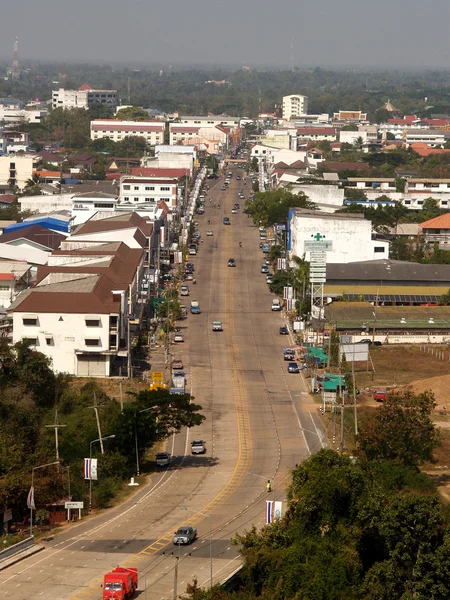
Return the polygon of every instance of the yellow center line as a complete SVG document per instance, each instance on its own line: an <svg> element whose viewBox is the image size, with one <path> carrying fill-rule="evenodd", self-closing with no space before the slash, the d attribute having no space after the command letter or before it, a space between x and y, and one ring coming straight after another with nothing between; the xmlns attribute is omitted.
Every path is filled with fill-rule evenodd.
<svg viewBox="0 0 450 600"><path fill-rule="evenodd" d="M225 314L229 316L229 322L225 331L227 344L227 349L231 370L231 376L235 405L238 441L238 458L233 472L228 481L212 500L203 507L188 520L194 526L204 520L204 515L209 515L217 506L225 503L239 487L250 469L252 461L252 441L249 411L246 390L241 377L239 367L239 352L236 337L234 314L235 307L234 300L234 279L235 269L227 268L225 280ZM127 567L135 566L158 552L172 541L173 534L171 529L138 553L127 558L120 566ZM89 583L86 587L72 595L69 600L80 600L80 597L91 598L98 592L103 578L100 577ZM228 256L230 245L231 227L225 226L225 244Z"/></svg>

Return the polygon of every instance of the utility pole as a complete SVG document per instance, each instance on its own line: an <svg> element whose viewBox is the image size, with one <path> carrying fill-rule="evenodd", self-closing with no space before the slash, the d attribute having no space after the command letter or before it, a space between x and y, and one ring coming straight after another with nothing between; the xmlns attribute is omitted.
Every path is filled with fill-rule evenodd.
<svg viewBox="0 0 450 600"><path fill-rule="evenodd" d="M102 436L100 423L98 409L99 407L97 403L96 393L94 391L94 405L87 408L91 408L94 409L96 417L99 439L101 449L101 453L103 456L104 452L103 440Z"/></svg>
<svg viewBox="0 0 450 600"><path fill-rule="evenodd" d="M175 561L174 576L174 581L173 596L173 600L177 600L177 586L178 572L179 556L177 556L175 557L176 563Z"/></svg>
<svg viewBox="0 0 450 600"><path fill-rule="evenodd" d="M49 428L53 428L55 433L56 458L56 461L59 461L59 445L58 430L60 427L64 427L67 425L63 424L59 424L58 419L58 412L56 408L55 415L55 423L51 425L47 425L44 427Z"/></svg>

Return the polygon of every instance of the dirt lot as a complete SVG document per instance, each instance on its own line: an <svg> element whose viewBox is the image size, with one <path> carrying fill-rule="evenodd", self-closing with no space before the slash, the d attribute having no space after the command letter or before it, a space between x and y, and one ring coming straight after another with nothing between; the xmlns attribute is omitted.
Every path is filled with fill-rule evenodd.
<svg viewBox="0 0 450 600"><path fill-rule="evenodd" d="M424 470L434 479L443 498L450 504L450 349L446 347L429 347L424 350L417 346L391 347L385 346L371 349L371 356L375 369L374 373L369 362L369 372L366 364L357 364L355 370L356 385L361 391L358 401L358 416L360 420L366 418L380 404L373 400L372 389L377 388L400 389L407 387L418 393L430 390L435 394L436 402L433 418L440 430L441 444L435 451L435 463L424 465ZM345 411L345 433L351 451L354 426L353 411L350 409ZM333 421L328 414L325 418L328 434L333 434ZM337 444L339 444L339 432L340 416L338 418Z"/></svg>

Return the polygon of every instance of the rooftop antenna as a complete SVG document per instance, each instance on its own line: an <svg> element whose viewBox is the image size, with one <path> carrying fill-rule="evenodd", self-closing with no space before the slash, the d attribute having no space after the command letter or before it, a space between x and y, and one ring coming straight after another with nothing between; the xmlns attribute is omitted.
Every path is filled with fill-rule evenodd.
<svg viewBox="0 0 450 600"><path fill-rule="evenodd" d="M11 75L13 79L18 79L20 74L19 60L18 51L18 38L17 36L15 37L14 46L13 59L12 64Z"/></svg>

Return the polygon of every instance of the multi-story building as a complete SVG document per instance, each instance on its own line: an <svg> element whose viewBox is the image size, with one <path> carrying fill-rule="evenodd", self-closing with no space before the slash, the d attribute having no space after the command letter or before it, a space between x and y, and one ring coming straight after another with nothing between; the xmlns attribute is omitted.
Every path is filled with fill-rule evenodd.
<svg viewBox="0 0 450 600"><path fill-rule="evenodd" d="M305 126L297 128L297 134L299 138L307 139L317 141L328 141L332 142L336 141L337 137L336 132L336 128L330 127L325 127Z"/></svg>
<svg viewBox="0 0 450 600"><path fill-rule="evenodd" d="M69 109L74 108L82 108L87 109L92 104L98 103L107 105L114 109L117 104L117 90L111 90L93 89L86 84L83 85L77 90L66 90L62 88L52 91L52 109L63 108Z"/></svg>
<svg viewBox="0 0 450 600"><path fill-rule="evenodd" d="M33 154L17 154L13 155L6 155L0 156L0 185L8 185L12 188L16 187L20 190L23 190L32 179L34 171L42 159L40 156Z"/></svg>
<svg viewBox="0 0 450 600"><path fill-rule="evenodd" d="M120 198L122 202L139 203L159 204L159 202L164 201L171 212L175 210L177 205L178 189L178 181L176 178L164 177L136 177L124 176L120 182Z"/></svg>
<svg viewBox="0 0 450 600"><path fill-rule="evenodd" d="M331 248L326 253L326 263L348 263L367 260L384 259L389 258L389 241L372 240L372 224L361 214L327 214L320 211L314 211L303 209L291 209L288 224L289 229L288 244L288 249L291 255L304 256L310 261L310 253L305 242L310 242L316 239L323 239L331 244Z"/></svg>
<svg viewBox="0 0 450 600"><path fill-rule="evenodd" d="M293 94L294 95L285 96L283 97L282 108L282 116L284 120L289 120L294 117L307 114L308 108L308 97L303 95Z"/></svg>
<svg viewBox="0 0 450 600"><path fill-rule="evenodd" d="M236 129L239 127L240 119L239 117L231 117L227 115L219 115L197 116L188 116L174 115L178 123L186 125L204 127L214 127L220 125Z"/></svg>
<svg viewBox="0 0 450 600"><path fill-rule="evenodd" d="M220 143L223 148L227 147L228 143L228 132L226 128L220 125L187 125L183 123L169 123L170 141L170 145L185 144L195 145L194 139L203 138L209 140L215 140Z"/></svg>
<svg viewBox="0 0 450 600"><path fill-rule="evenodd" d="M109 138L115 142L118 142L129 136L136 136L143 137L150 146L164 143L165 122L152 121L123 121L111 119L106 120L96 120L91 122L91 139L93 140L105 138Z"/></svg>

